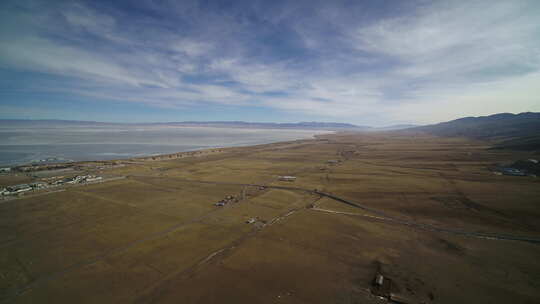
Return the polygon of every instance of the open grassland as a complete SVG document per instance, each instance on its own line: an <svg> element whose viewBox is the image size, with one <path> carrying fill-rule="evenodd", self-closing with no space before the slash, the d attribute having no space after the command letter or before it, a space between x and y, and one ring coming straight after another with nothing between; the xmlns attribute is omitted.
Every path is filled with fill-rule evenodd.
<svg viewBox="0 0 540 304"><path fill-rule="evenodd" d="M403 223L415 223L460 231L540 239L540 181L533 177L496 176L486 168L493 163L536 157L525 152L489 150L486 143L456 138L440 138L421 135L407 136L388 134L342 134L326 135L310 140L228 149L218 154L154 161L139 161L106 171L111 175L123 175L124 179L78 187L67 187L66 191L8 201L0 203L0 302L11 303L382 303L370 292L374 276L378 272L391 279L393 292L409 303L540 303L540 243L486 238L427 229ZM280 175L297 176L294 182L278 181ZM230 202L223 207L213 206L228 196ZM14 184L27 177L17 176ZM363 207L348 205L344 201L355 203ZM1 183L10 184L4 175Z"/></svg>

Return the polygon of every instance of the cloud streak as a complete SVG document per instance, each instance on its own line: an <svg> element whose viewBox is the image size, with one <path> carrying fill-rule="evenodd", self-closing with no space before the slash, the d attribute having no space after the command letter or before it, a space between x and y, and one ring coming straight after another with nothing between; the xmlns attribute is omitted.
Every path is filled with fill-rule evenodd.
<svg viewBox="0 0 540 304"><path fill-rule="evenodd" d="M26 81L13 81L11 86L2 90L13 96L27 92L60 92L68 96L137 103L159 108L180 109L196 107L210 111L222 106L261 107L289 113L301 120L313 118L376 125L408 122L427 123L470 115L481 115L501 112L540 111L540 102L537 98L540 69L540 5L535 1L448 1L431 4L411 2L400 4L325 2L296 2L237 1L227 7L217 2L174 1L157 4L152 1L141 1L134 4L90 2L56 2L53 6L43 1L7 2L2 5L0 33L0 66L4 77L13 71L24 73ZM4 107L13 108L12 100L1 96Z"/></svg>

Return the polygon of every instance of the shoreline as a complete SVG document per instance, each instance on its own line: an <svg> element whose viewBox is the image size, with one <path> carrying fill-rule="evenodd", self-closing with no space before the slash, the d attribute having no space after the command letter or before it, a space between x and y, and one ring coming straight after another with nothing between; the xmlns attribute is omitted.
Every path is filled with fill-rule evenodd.
<svg viewBox="0 0 540 304"><path fill-rule="evenodd" d="M4 168L10 168L12 173L18 172L21 173L26 173L50 170L60 170L70 168L88 169L88 167L99 166L111 166L125 165L144 162L170 160L194 157L202 157L226 153L237 152L238 149L255 149L273 145L286 145L297 144L303 142L316 141L321 140L319 137L343 133L339 131L324 131L327 133L316 134L309 138L257 144L238 145L226 147L203 148L199 149L171 153L159 154L136 157L129 157L104 160L86 160L61 162L39 163L24 163L24 164L1 166Z"/></svg>
<svg viewBox="0 0 540 304"><path fill-rule="evenodd" d="M89 183L86 179L96 177L102 182L124 178L125 174L117 175L116 169L121 169L130 166L144 165L145 163L171 160L201 158L219 155L238 155L243 153L268 150L269 151L299 147L312 143L329 140L321 138L321 135L330 135L326 134L317 134L308 139L301 139L268 143L263 144L204 149L140 157L125 158L109 160L100 160L56 163L23 165L12 167L0 173L2 187L0 200L4 201L24 197L30 197L48 193L46 189L69 186L70 184L85 185ZM25 178L16 184L7 182L3 179L17 176Z"/></svg>
<svg viewBox="0 0 540 304"><path fill-rule="evenodd" d="M221 128L213 126L181 126L167 127L163 126L138 128L133 126L119 129L102 128L98 127L72 128L63 128L56 130L49 128L39 128L35 126L28 128L19 128L15 125L1 131L12 132L14 136L7 136L0 146L2 151L0 155L0 167L5 168L22 166L95 161L112 161L122 159L150 157L187 152L264 144L285 141L309 139L316 135L332 133L336 130L322 129L295 129L291 130L272 128Z"/></svg>

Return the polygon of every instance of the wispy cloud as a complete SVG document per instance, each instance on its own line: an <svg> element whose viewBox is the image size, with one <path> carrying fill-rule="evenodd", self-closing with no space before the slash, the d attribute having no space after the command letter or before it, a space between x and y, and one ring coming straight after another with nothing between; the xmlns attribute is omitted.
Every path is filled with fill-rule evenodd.
<svg viewBox="0 0 540 304"><path fill-rule="evenodd" d="M0 48L0 66L6 71L19 71L29 75L24 82L17 82L9 88L10 92L61 92L68 95L137 103L163 108L179 109L204 105L209 111L214 106L257 106L292 113L301 120L312 117L376 125L405 122L427 123L469 115L480 115L498 112L540 111L540 102L537 98L540 68L540 5L535 1L447 1L435 3L416 2L382 4L378 1L349 4L338 2L293 2L239 1L227 7L216 2L180 1L163 2L143 1L127 6L97 1L83 2L8 1L1 5ZM44 81L54 76L56 81Z"/></svg>

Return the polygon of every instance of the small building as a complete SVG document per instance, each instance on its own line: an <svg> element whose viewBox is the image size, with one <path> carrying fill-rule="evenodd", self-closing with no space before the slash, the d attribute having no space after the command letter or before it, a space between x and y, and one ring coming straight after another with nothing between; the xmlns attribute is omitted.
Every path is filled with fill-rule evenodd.
<svg viewBox="0 0 540 304"><path fill-rule="evenodd" d="M5 168L0 168L0 173L6 173L11 172L11 168L9 167L3 167Z"/></svg>
<svg viewBox="0 0 540 304"><path fill-rule="evenodd" d="M337 160L328 160L327 163L330 164L337 164L341 161Z"/></svg>
<svg viewBox="0 0 540 304"><path fill-rule="evenodd" d="M246 223L248 224L252 224L256 222L256 218L251 218L247 220Z"/></svg>
<svg viewBox="0 0 540 304"><path fill-rule="evenodd" d="M64 184L65 182L66 184L66 179L64 178L62 179L60 179L52 182L52 185L56 185L55 186Z"/></svg>
<svg viewBox="0 0 540 304"><path fill-rule="evenodd" d="M502 167L504 168L500 168L500 172L505 175L516 176L526 176L526 174L522 171L518 169L509 167Z"/></svg>
<svg viewBox="0 0 540 304"><path fill-rule="evenodd" d="M87 177L86 178L86 182L92 182L102 180L102 177L100 176L89 176Z"/></svg>
<svg viewBox="0 0 540 304"><path fill-rule="evenodd" d="M66 181L65 182L69 184L73 184L85 182L89 176L79 176L79 175L69 179Z"/></svg>
<svg viewBox="0 0 540 304"><path fill-rule="evenodd" d="M29 186L34 189L39 189L46 188L48 184L44 182L32 182L34 183L30 183Z"/></svg>
<svg viewBox="0 0 540 304"><path fill-rule="evenodd" d="M17 194L29 191L33 190L32 189L32 187L30 185L26 184L20 184L18 185L10 186L5 188L2 192L2 195L8 195Z"/></svg>
<svg viewBox="0 0 540 304"><path fill-rule="evenodd" d="M296 177L294 176L279 176L278 180L279 179L281 181L287 181L292 182L296 180Z"/></svg>

